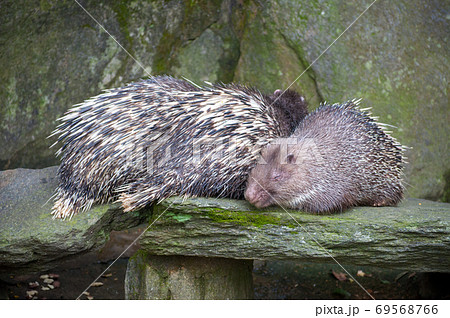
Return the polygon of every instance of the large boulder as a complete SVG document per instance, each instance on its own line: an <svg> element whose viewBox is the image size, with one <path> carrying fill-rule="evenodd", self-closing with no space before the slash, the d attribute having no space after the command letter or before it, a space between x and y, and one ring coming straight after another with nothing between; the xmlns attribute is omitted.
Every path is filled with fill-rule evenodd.
<svg viewBox="0 0 450 318"><path fill-rule="evenodd" d="M119 86L155 74L173 73L186 76L196 81L211 80L232 81L239 54L239 42L232 28L231 18L243 19L230 11L233 2L227 1L221 5L221 1L198 1L192 3L180 1L134 2L113 1L106 3L94 2L82 3L86 10L101 23L107 32L90 17L76 2L22 1L5 1L0 6L0 42L2 46L0 77L0 96L3 102L0 112L0 169L10 169L18 167L41 168L57 163L54 153L49 147L54 141L46 138L56 126L56 120L71 106L101 92L105 89Z"/></svg>

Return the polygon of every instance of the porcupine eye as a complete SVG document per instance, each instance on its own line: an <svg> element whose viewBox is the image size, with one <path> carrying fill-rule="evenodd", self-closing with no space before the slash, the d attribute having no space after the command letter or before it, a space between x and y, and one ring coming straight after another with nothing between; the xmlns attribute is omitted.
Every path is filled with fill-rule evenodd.
<svg viewBox="0 0 450 318"><path fill-rule="evenodd" d="M276 170L272 171L271 179L274 181L280 181L282 176L282 173L279 171Z"/></svg>
<svg viewBox="0 0 450 318"><path fill-rule="evenodd" d="M293 154L289 154L288 156L287 154L287 162L288 164L292 164L295 163L295 156Z"/></svg>

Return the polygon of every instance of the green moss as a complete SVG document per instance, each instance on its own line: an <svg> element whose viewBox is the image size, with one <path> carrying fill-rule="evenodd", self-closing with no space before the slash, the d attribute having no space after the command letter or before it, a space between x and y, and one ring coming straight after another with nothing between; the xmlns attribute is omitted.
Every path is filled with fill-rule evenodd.
<svg viewBox="0 0 450 318"><path fill-rule="evenodd" d="M192 217L191 215L178 213L179 214L177 214L170 212L165 214L167 215L166 216L171 218L177 221L182 223L187 221L191 219Z"/></svg>
<svg viewBox="0 0 450 318"><path fill-rule="evenodd" d="M19 99L16 90L17 81L15 77L11 76L6 87L5 94L6 96L4 100L3 108L0 113L4 116L4 120L1 123L1 127L6 130L8 129L8 122L12 122L16 119L16 115L18 107L18 103Z"/></svg>
<svg viewBox="0 0 450 318"><path fill-rule="evenodd" d="M279 225L281 218L273 216L269 216L261 213L249 212L243 213L243 212L224 210L212 208L204 211L210 219L216 222L225 223L233 223L238 224L244 226L252 226L260 228L264 225L268 224Z"/></svg>
<svg viewBox="0 0 450 318"><path fill-rule="evenodd" d="M52 3L51 5L50 1L42 0L40 2L40 10L44 12L45 12L49 11L52 7Z"/></svg>
<svg viewBox="0 0 450 318"><path fill-rule="evenodd" d="M128 24L131 18L130 10L129 10L128 6L128 2L116 1L118 2L114 2L114 4L112 8L116 14L116 17L123 34L127 40L129 46L128 50L133 47L132 46L132 38L130 35L129 28Z"/></svg>
<svg viewBox="0 0 450 318"><path fill-rule="evenodd" d="M444 187L442 199L443 202L450 202L450 170L447 170L444 174L443 176L445 184Z"/></svg>
<svg viewBox="0 0 450 318"><path fill-rule="evenodd" d="M159 74L163 74L167 73L170 69L172 65L170 57L172 51L174 47L180 47L180 40L172 34L166 31L165 31L162 36L157 47L153 62L152 68L155 75Z"/></svg>
<svg viewBox="0 0 450 318"><path fill-rule="evenodd" d="M104 240L105 241L109 240L109 232L104 231L106 230L101 229L100 231L96 233L95 237L98 239Z"/></svg>
<svg viewBox="0 0 450 318"><path fill-rule="evenodd" d="M145 273L147 265L147 263L148 253L142 249L139 249L134 255L130 257L129 261L132 262L137 265L138 268L140 273Z"/></svg>

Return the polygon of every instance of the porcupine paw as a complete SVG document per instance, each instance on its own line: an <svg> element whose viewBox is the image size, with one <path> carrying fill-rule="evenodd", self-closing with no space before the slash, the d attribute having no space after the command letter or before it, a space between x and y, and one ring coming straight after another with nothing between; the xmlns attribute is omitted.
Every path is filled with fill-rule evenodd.
<svg viewBox="0 0 450 318"><path fill-rule="evenodd" d="M382 199L376 200L373 204L374 207L379 207L391 205L388 199L384 198Z"/></svg>
<svg viewBox="0 0 450 318"><path fill-rule="evenodd" d="M52 208L51 214L52 214L54 219L64 219L68 218L71 219L73 215L77 214L78 211L75 209L71 203L70 199L64 198L60 198L55 201L55 202Z"/></svg>
<svg viewBox="0 0 450 318"><path fill-rule="evenodd" d="M135 210L136 202L131 194L124 193L119 196L119 200L122 204L122 205L124 212L129 212Z"/></svg>

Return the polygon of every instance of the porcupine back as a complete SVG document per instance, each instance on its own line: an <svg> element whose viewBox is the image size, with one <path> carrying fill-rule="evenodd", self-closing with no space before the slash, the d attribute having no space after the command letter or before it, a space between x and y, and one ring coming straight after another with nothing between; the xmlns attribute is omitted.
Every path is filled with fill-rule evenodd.
<svg viewBox="0 0 450 318"><path fill-rule="evenodd" d="M304 116L306 102L291 97L290 105L297 103L300 111L296 112L291 108L284 109L282 103L261 94L257 90L237 85L219 85L208 87L198 87L185 81L166 76L161 76L108 91L72 108L61 118L62 122L54 132L62 146L56 154L61 156L61 163L58 171L59 183L55 196L54 216L65 218L90 208L92 204L105 202L119 198L127 212L174 195L194 196L198 195L236 198L243 196L244 186L248 171L255 162L260 149L273 138L289 135L294 127Z"/></svg>
<svg viewBox="0 0 450 318"><path fill-rule="evenodd" d="M367 111L363 111L357 108L358 101L350 101L343 104L323 105L306 117L292 135L287 139L278 139L262 150L263 163L258 164L250 173L245 196L248 201L258 207L277 205L314 212L324 212L341 211L346 208L357 205L372 205L377 206L397 204L403 197L402 173L404 166L403 147L382 129L386 126L375 121Z"/></svg>

